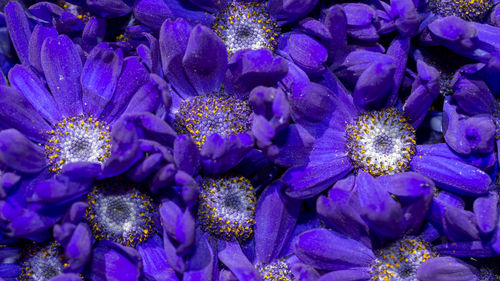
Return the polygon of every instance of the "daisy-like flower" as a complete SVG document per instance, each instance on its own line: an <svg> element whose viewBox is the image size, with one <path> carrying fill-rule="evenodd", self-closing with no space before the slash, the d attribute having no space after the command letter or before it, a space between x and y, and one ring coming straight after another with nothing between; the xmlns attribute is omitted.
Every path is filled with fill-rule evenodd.
<svg viewBox="0 0 500 281"><path fill-rule="evenodd" d="M202 155L204 168L214 172L231 168L246 154L253 145L251 130L253 114L248 98L249 92L255 87L261 85L272 86L286 75L289 66L283 58L275 57L267 50L258 50L238 53L228 60L224 44L220 38L207 27L200 25L191 28L184 19L178 19L174 22L166 20L161 29L159 43L161 54L163 72L172 89L172 105L166 119L179 134L185 134L191 137L200 150ZM258 64L251 63L259 60Z"/></svg>
<svg viewBox="0 0 500 281"><path fill-rule="evenodd" d="M192 1L188 3L176 0L158 1L143 0L135 2L134 13L137 20L150 27L157 30L166 19L173 20L177 18L182 18L192 25L201 24L211 28L223 41L229 57L241 50L270 50L286 58L311 75L317 75L325 71L325 63L328 58L329 50L320 42L327 42L328 46L333 46L334 41L328 30L315 19L305 17L317 4L317 0L310 0L299 3L285 3L281 1ZM286 28L286 23L298 22L298 26L291 31Z"/></svg>
<svg viewBox="0 0 500 281"><path fill-rule="evenodd" d="M293 245L296 256L305 263L316 268L327 272L318 280L376 280L380 281L423 280L433 280L438 276L444 280L475 280L477 271L471 266L456 258L443 256L429 243L436 238L433 231L426 228L421 232L419 231L423 218L429 209L429 205L415 204L415 201L406 207L406 214L382 211L381 201L390 210L395 203L388 204L393 200L380 184L394 179L389 177L374 179L371 183L373 188L379 190L370 196L363 194L363 184L358 182L363 180L358 178L370 179L370 176L365 173L356 178L353 189L350 179L339 181L334 189L330 190L328 197L320 197L317 202L318 210L326 225L333 229L316 228L300 234ZM413 180L403 183L401 179L409 179L413 176L406 177L401 174L396 181L400 184L386 182L386 189L404 205L411 198L425 201L432 190L432 182L419 175L414 175ZM385 224L381 229L398 234L390 240L385 240L371 231L379 232L376 228ZM401 226L405 227L410 226L404 235L398 230ZM419 212L423 215L413 217L407 214ZM378 225L372 220L378 215ZM428 187L418 183L429 182ZM383 200L383 193L387 199Z"/></svg>
<svg viewBox="0 0 500 281"><path fill-rule="evenodd" d="M175 278L175 273L168 263L163 245L158 217L157 202L137 185L133 184L121 177L117 177L95 182L93 190L72 205L66 216L54 228L54 237L63 247L65 256L69 259L68 267L75 272L79 272L86 267L90 269L88 275L91 280L107 280L111 278L127 278L127 280L137 280L143 276L156 280L168 277Z"/></svg>
<svg viewBox="0 0 500 281"><path fill-rule="evenodd" d="M332 90L317 84L311 84L301 88L297 87L291 97L292 113L294 120L314 137L315 141L308 158L303 159L303 165L289 169L282 178L288 186L287 195L299 198L307 198L316 195L347 175L353 170L356 175L363 171L375 176L396 174L408 171L415 171L431 178L438 186L455 192L469 194L485 194L491 181L487 174L475 167L467 164L445 144L429 145L418 145L416 141L415 129L424 118L428 108L438 93L439 88L428 82L437 80L439 76L436 70L419 61L417 65L419 73L423 79L415 82L413 91L406 101L402 108L397 107L392 81L398 68L390 60L387 62L373 63L361 74L351 98L338 82L332 83ZM303 146L299 151L308 149Z"/></svg>
<svg viewBox="0 0 500 281"><path fill-rule="evenodd" d="M120 161L114 162L112 154L113 149L128 149L122 145L112 148L112 140L111 127L122 114L155 110L159 102L159 97L165 82L157 76L151 76L136 56L124 58L104 43L93 49L83 62L75 44L65 35L58 36L53 28L37 25L30 42L39 42L39 62L43 72L39 73L24 65L16 65L9 73L10 87L1 86L0 123L3 128L10 128L1 132L1 152L0 161L8 168L26 175L27 182L19 188L12 189L3 206L4 219L8 221L9 235L25 237L31 233L49 228L55 218L52 212L50 220L40 219L34 210L38 210L45 203L68 203L63 199L74 199L81 189L69 189L53 182L52 177L65 178L69 177L77 181L85 182L100 173L106 161L110 160L110 170L122 170L129 167L136 157L128 158L128 163L119 162L127 157L119 156ZM72 176L62 171L67 168L71 170ZM61 215L67 207L60 205ZM33 223L25 223L28 217Z"/></svg>

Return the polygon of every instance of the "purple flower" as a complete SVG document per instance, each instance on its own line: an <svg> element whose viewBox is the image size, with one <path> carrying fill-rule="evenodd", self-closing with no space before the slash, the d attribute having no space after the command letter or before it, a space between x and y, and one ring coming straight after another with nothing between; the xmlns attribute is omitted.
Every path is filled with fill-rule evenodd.
<svg viewBox="0 0 500 281"><path fill-rule="evenodd" d="M199 23L211 28L224 42L227 52L231 56L241 50L254 50L265 49L273 51L292 61L309 74L314 75L326 71L324 64L328 58L328 50L321 44L326 41L331 45L333 39L326 27L316 19L307 18L300 22L300 27L288 32L283 33L279 30L281 25L301 19L315 7L317 0L304 1L299 3L278 1L269 1L265 3L258 1L253 2L245 1L193 1L189 3L177 0L161 1L148 1L137 1L134 8L134 14L138 21L154 29L159 29L165 19L171 21L177 18L182 18L192 26Z"/></svg>
<svg viewBox="0 0 500 281"><path fill-rule="evenodd" d="M68 264L68 259L64 256L62 248L58 243L54 242L45 243L38 245L24 245L19 248L11 247L3 247L0 253L1 258L0 271L0 277L4 280L55 280L78 281L83 280L83 276L70 270Z"/></svg>
<svg viewBox="0 0 500 281"><path fill-rule="evenodd" d="M434 234L432 228L426 227L422 233L418 236L407 235L395 241L387 241L380 243L379 237L372 236L368 231L375 230L366 219L368 215L363 215L363 209L359 209L364 203L359 189L358 193L361 200L357 203L356 194L345 193L341 199L337 197L347 190L337 189L334 193L333 189L328 200L332 203L338 202L342 205L330 204L333 208L329 214L324 213L326 225L334 227L333 230L318 228L307 231L299 235L293 245L294 251L298 258L306 264L327 272L319 280L427 280L474 280L478 273L476 269L458 259L444 256L438 257L446 251L438 251L428 242L437 238ZM413 192L417 191L419 184L400 185L401 186L412 187ZM464 248L461 253L473 254L474 248ZM415 211L419 210L425 212L428 208L416 205ZM327 198L319 198L318 205L327 203ZM417 219L414 230L414 234L418 233L419 223ZM403 202L409 193L397 197ZM396 216L391 219L394 224L398 225L398 217ZM407 216L403 215L400 219Z"/></svg>
<svg viewBox="0 0 500 281"><path fill-rule="evenodd" d="M104 43L98 46L82 61L77 48L66 35L58 36L54 29L38 26L39 33L33 33L31 42L42 41L38 58L43 75L29 67L22 65L15 66L9 73L9 80L11 87L1 86L0 122L4 128L12 128L2 131L0 161L10 169L26 175L31 181L23 186L12 190L12 194L19 194L7 198L3 209L4 219L10 221L11 235L24 236L28 234L16 233L15 228L26 228L28 224L18 224L13 222L22 218L19 212L25 212L26 217L36 210L26 211L24 205L27 199L36 202L31 206L59 202L73 198L83 189L70 189L57 182L65 182L67 177L79 182L84 182L98 174L109 157L111 169L121 169L129 167L131 162L136 161L137 153L131 158L122 158L118 163L114 157L123 147L124 139L119 143L111 128L116 120L122 115L136 112L154 111L158 105L164 82L159 76L150 75L137 57L123 58L119 52L115 52ZM52 221L30 225L30 234L37 229L48 229ZM49 178L59 173L57 181ZM66 209L61 207L60 215ZM87 173L82 175L79 171Z"/></svg>
<svg viewBox="0 0 500 281"><path fill-rule="evenodd" d="M53 232L55 239L64 247L64 255L68 259L69 269L75 272L80 272L85 268L90 268L89 276L93 280L107 280L111 278L126 277L131 280L139 280L142 276L152 280L159 280L164 276L175 278L175 273L168 263L161 235L161 228L159 224L157 204L154 199L136 185L119 177L96 182L92 191L87 196L87 202L80 200L74 203L59 223L54 226Z"/></svg>
<svg viewBox="0 0 500 281"><path fill-rule="evenodd" d="M487 174L475 167L464 163L460 156L452 152L446 144L428 145L417 145L414 129L437 94L438 88L434 87L430 89L419 88L417 83L412 93L401 109L395 108L398 84L393 79L399 71L399 64L389 61L374 63L361 73L351 97L335 80L330 79L331 89L312 83L305 86L295 87L290 98L292 109L292 116L297 124L306 130L315 140L312 148L302 147L298 149L300 155L307 155L302 152L312 149L304 165L291 168L281 177L288 186L287 194L297 198L308 198L316 195L347 175L353 170L357 172L364 171L376 176L381 175L392 175L411 170L418 172L433 179L437 186L459 193L470 194L485 194L491 181ZM439 73L422 63L418 72L428 81L437 81ZM422 95L426 98L417 103L415 96ZM297 148L290 145L290 149L297 152Z"/></svg>
<svg viewBox="0 0 500 281"><path fill-rule="evenodd" d="M223 42L216 34L206 27L199 25L191 28L184 19L179 19L174 22L166 20L161 29L159 42L161 54L163 72L172 87L172 106L166 118L179 134L188 134L200 149L204 168L213 173L226 170L235 165L253 146L253 140L251 134L252 119L254 115L247 99L250 91L255 87L261 85L272 86L286 75L288 66L285 60L273 56L268 50L242 51L234 54L228 62L226 48ZM286 100L281 95L281 100L277 100L277 106L287 106ZM270 127L271 135L276 127ZM281 121L277 126L287 122Z"/></svg>

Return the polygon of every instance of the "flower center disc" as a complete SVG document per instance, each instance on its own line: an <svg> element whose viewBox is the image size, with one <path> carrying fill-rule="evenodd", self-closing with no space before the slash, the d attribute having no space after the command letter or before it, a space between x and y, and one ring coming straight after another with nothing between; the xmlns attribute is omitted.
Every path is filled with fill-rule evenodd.
<svg viewBox="0 0 500 281"><path fill-rule="evenodd" d="M347 136L347 149L350 157L355 166L375 176L389 174L393 174L406 171L409 167L409 163L415 153L416 143L415 131L402 115L394 109L386 109L386 110L367 113L358 117L352 124L348 125L346 130Z"/></svg>
<svg viewBox="0 0 500 281"><path fill-rule="evenodd" d="M276 22L271 19L270 15L266 10L263 4L259 3L242 3L232 2L229 6L218 14L212 28L220 38L221 37L225 44L229 54L233 54L240 50L249 49L253 50L265 48L273 50L277 44L276 39L279 35L279 31Z"/></svg>
<svg viewBox="0 0 500 281"><path fill-rule="evenodd" d="M483 20L493 6L493 0L429 0L429 8L436 14L444 17L453 15L469 21L476 21L478 22Z"/></svg>
<svg viewBox="0 0 500 281"><path fill-rule="evenodd" d="M46 281L63 273L64 269L68 266L66 260L62 254L62 249L58 244L54 243L43 248L35 248L28 250L28 253L22 265L22 269L19 280L26 281Z"/></svg>
<svg viewBox="0 0 500 281"><path fill-rule="evenodd" d="M237 99L225 96L208 96L197 96L182 102L176 115L174 123L175 128L178 133L190 135L198 146L202 146L208 136L216 133L223 137L226 137L240 133L247 132L250 128L250 120L251 110L247 102Z"/></svg>
<svg viewBox="0 0 500 281"><path fill-rule="evenodd" d="M198 214L203 228L215 236L228 240L244 240L249 238L253 234L253 229L256 204L256 198L251 184L249 180L243 177L231 177L227 178L208 178L204 179L201 185L199 209Z"/></svg>
<svg viewBox="0 0 500 281"><path fill-rule="evenodd" d="M412 281L417 280L416 276L416 272L418 268L422 263L431 258L437 256L427 242L420 238L408 237L394 243L390 246L380 251L371 269L372 276L371 281Z"/></svg>
<svg viewBox="0 0 500 281"><path fill-rule="evenodd" d="M98 190L97 186L88 196L88 206L86 216L95 238L101 240L110 240L128 246L133 246L146 240L152 235L153 229L153 224L152 219L154 211L150 198L134 189L127 190L123 188L112 188L108 191L101 186Z"/></svg>
<svg viewBox="0 0 500 281"><path fill-rule="evenodd" d="M49 161L50 170L57 173L66 163L79 162L103 163L106 158L110 155L111 140L109 134L109 127L91 117L74 117L67 118L55 125L53 130L47 132L50 136L45 146L45 151Z"/></svg>

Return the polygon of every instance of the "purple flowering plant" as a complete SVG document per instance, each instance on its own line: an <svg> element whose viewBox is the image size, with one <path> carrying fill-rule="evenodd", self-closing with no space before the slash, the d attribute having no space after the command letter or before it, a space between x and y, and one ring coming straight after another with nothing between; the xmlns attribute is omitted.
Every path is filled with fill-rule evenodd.
<svg viewBox="0 0 500 281"><path fill-rule="evenodd" d="M0 280L67 281L80 280L223 281L491 281L500 279L500 181L498 160L500 153L500 2L496 0L376 0L372 1L276 0L92 0L50 1L12 0L0 2Z"/></svg>

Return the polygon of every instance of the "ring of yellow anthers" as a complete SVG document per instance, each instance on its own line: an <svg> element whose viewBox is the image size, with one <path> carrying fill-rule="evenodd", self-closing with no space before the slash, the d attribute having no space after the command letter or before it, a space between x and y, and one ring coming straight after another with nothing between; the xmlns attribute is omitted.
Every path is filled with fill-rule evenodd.
<svg viewBox="0 0 500 281"><path fill-rule="evenodd" d="M154 214L154 208L150 197L141 193L133 188L124 188L113 185L103 184L93 189L88 195L88 207L86 211L86 218L91 228L94 237L98 240L109 240L127 246L135 247L137 244L147 240L153 235L154 231L152 218Z"/></svg>
<svg viewBox="0 0 500 281"><path fill-rule="evenodd" d="M190 135L196 144L200 147L205 143L207 137L215 133L219 134L222 137L227 137L249 131L250 127L250 121L251 109L246 101L241 100L222 95L207 95L203 96L197 96L183 101L175 117L174 126L176 130L179 134L186 134Z"/></svg>
<svg viewBox="0 0 500 281"><path fill-rule="evenodd" d="M55 242L42 248L35 246L29 247L25 253L24 251L25 256L23 260L21 272L18 279L22 281L33 281L48 280L63 273L65 269L69 267L67 260L63 254L63 250L59 244Z"/></svg>
<svg viewBox="0 0 500 281"><path fill-rule="evenodd" d="M408 170L410 161L415 154L416 144L415 130L397 110L392 108L379 111L374 111L361 115L351 124L347 125L346 130L347 140L346 147L349 155L355 167L363 170L375 176L399 173Z"/></svg>
<svg viewBox="0 0 500 281"><path fill-rule="evenodd" d="M276 47L279 34L279 28L277 24L266 10L264 4L252 2L248 3L239 3L235 1L229 4L227 8L223 9L220 13L216 15L216 19L212 27L213 31L224 41L228 54L233 54L239 50L248 49L254 50L259 49L266 48L272 51Z"/></svg>
<svg viewBox="0 0 500 281"><path fill-rule="evenodd" d="M223 178L207 178L202 181L198 211L199 220L204 230L215 236L228 240L238 240L242 241L248 239L252 236L253 231L256 203L256 197L251 184L249 180L243 177L227 177Z"/></svg>
<svg viewBox="0 0 500 281"><path fill-rule="evenodd" d="M55 125L53 130L45 132L50 136L44 147L49 161L49 169L56 174L65 164L79 161L97 163L103 163L106 158L110 155L111 142L108 125L93 118L92 116L86 117L76 117L66 118Z"/></svg>
<svg viewBox="0 0 500 281"><path fill-rule="evenodd" d="M493 6L493 0L429 0L429 8L435 13L441 16L456 16L469 21L476 21L481 22Z"/></svg>
<svg viewBox="0 0 500 281"><path fill-rule="evenodd" d="M421 264L433 257L437 257L437 255L431 247L425 240L415 237L407 237L397 241L385 249L379 251L375 260L371 267L372 281L389 281L412 280L416 280L416 271Z"/></svg>

